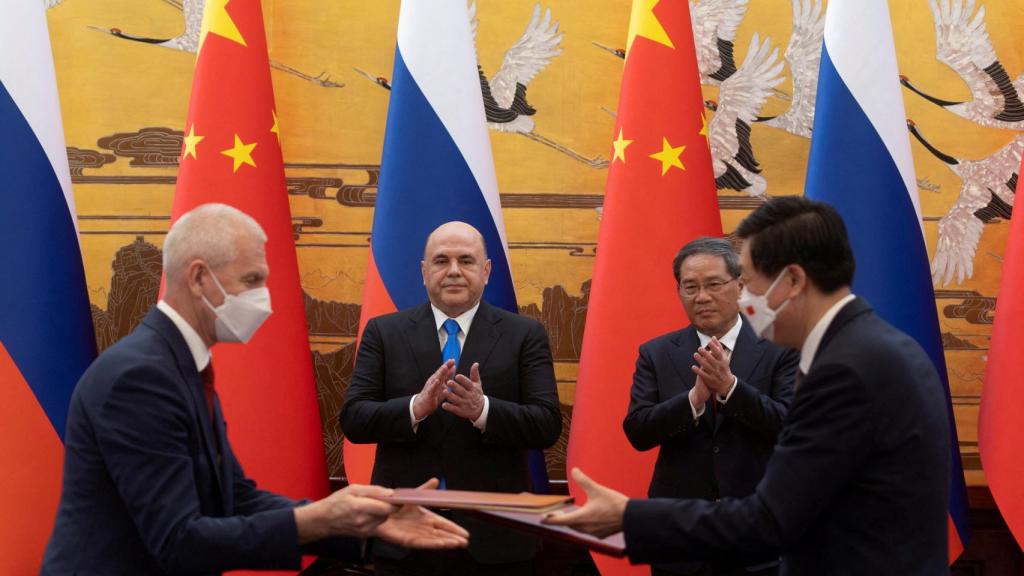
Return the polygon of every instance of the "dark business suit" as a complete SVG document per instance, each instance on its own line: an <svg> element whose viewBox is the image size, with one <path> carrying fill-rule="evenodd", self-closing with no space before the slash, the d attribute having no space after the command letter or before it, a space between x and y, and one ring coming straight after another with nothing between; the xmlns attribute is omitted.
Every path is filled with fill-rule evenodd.
<svg viewBox="0 0 1024 576"><path fill-rule="evenodd" d="M471 422L439 409L412 429L409 412L410 400L443 362L437 328L430 304L369 320L362 336L353 375L339 419L347 439L357 443L377 443L372 482L387 487L415 487L432 477L444 478L449 489L508 492L531 491L526 450L547 448L556 442L561 432L561 417L547 335L539 322L490 306L482 300L466 336L456 371L468 376L472 363L479 363L483 392L489 399L489 412L484 433L474 427ZM481 564L521 562L533 558L540 543L535 537L483 523L455 514L454 519L471 531L469 554ZM374 542L374 556L392 559L402 558L408 551L382 542Z"/></svg>
<svg viewBox="0 0 1024 576"><path fill-rule="evenodd" d="M728 401L712 409L713 396L699 420L694 422L688 394L697 379L691 368L695 363L693 355L701 344L694 326L655 338L641 346L635 368L629 411L622 425L627 437L635 448L642 451L661 446L647 495L652 498L697 498L715 500L725 497L742 497L752 493L763 474L792 398L792 388L799 358L797 353L757 337L743 320L730 360L730 367L738 381ZM764 565L778 559L778 554L717 562L713 570L718 573L732 570L742 574L744 566ZM655 566L663 573L692 574L710 570L698 561Z"/></svg>
<svg viewBox="0 0 1024 576"><path fill-rule="evenodd" d="M933 364L917 343L873 314L867 302L856 298L841 309L826 331L810 369L797 388L790 412L763 478L753 495L742 499L726 499L716 503L697 500L629 501L624 525L629 557L636 562L652 562L729 554L734 550L782 550L782 574L812 576L878 574L913 576L948 574L946 517L949 477L949 422L944 390Z"/></svg>
<svg viewBox="0 0 1024 576"><path fill-rule="evenodd" d="M180 331L164 313L154 308L137 329L103 353L82 376L72 396L66 434L63 490L54 529L47 548L41 573L45 575L118 575L215 574L232 568L299 568L301 556L294 517L294 501L259 489L246 477L226 438L219 402L215 402L215 427L210 421L195 362ZM332 540L333 550L357 559L360 550L356 540Z"/></svg>

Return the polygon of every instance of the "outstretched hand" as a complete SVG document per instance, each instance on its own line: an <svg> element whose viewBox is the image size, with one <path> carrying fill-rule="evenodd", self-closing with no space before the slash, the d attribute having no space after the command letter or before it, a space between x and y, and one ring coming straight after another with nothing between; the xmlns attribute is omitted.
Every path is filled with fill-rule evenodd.
<svg viewBox="0 0 1024 576"><path fill-rule="evenodd" d="M326 537L335 536L369 537L391 515L397 512L399 508L380 500L391 495L393 490L382 487L352 484L318 501L294 508L296 525L300 545Z"/></svg>
<svg viewBox="0 0 1024 576"><path fill-rule="evenodd" d="M426 549L441 549L462 548L468 545L469 533L460 526L420 506L412 505L404 505L384 522L377 527L374 536L403 547ZM421 489L437 489L438 480L433 478L419 487Z"/></svg>
<svg viewBox="0 0 1024 576"><path fill-rule="evenodd" d="M586 503L578 509L568 512L553 511L542 520L544 524L567 526L582 532L603 538L621 531L628 497L618 492L597 483L584 474L579 468L573 468L572 477L587 495Z"/></svg>

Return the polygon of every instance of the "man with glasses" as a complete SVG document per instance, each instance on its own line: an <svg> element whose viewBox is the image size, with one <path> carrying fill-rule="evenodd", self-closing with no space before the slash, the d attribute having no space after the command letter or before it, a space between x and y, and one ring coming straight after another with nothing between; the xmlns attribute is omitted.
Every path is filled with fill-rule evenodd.
<svg viewBox="0 0 1024 576"><path fill-rule="evenodd" d="M741 257L744 286L741 308L752 328L777 343L801 349L800 376L790 411L763 477L751 495L712 502L702 499L631 499L590 479L578 468L570 474L588 496L581 508L545 519L548 524L569 526L602 537L622 530L629 559L636 564L698 558L726 558L773 549L782 553L782 572L788 576L876 575L923 576L948 575L948 505L950 474L950 414L941 379L928 355L914 340L875 315L869 303L850 292L856 265L844 222L834 207L799 196L770 198L740 223L735 234L743 240Z"/></svg>
<svg viewBox="0 0 1024 576"><path fill-rule="evenodd" d="M657 337L641 346L632 385L630 407L622 427L633 446L640 451L661 447L649 489L649 497L717 499L750 495L761 478L790 403L798 360L795 350L782 348L758 336L740 315L738 302L741 290L739 257L728 240L704 237L690 242L679 251L672 264L680 300L690 322L688 327ZM776 575L779 556L769 554L713 563L689 562L653 566L653 575Z"/></svg>

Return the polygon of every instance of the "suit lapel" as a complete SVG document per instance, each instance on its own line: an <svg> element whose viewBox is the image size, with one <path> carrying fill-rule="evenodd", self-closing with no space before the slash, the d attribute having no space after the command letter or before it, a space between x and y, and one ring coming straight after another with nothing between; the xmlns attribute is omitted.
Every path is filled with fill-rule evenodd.
<svg viewBox="0 0 1024 576"><path fill-rule="evenodd" d="M730 369L737 378L748 382L750 378L764 353L763 343L759 340L745 321L741 320L741 327L730 362Z"/></svg>
<svg viewBox="0 0 1024 576"><path fill-rule="evenodd" d="M501 321L500 317L493 313L492 309L485 301L481 300L478 310L474 316L459 358L457 373L468 377L473 363L478 363L483 366L501 335L496 325ZM449 417L444 420L444 433L446 434L460 418L445 412L443 413ZM484 394L488 393L485 387Z"/></svg>
<svg viewBox="0 0 1024 576"><path fill-rule="evenodd" d="M827 328L815 353L814 360L821 357L822 353L828 346L836 334L841 331L845 324L857 317L863 314L871 313L872 309L865 299L856 297L841 308ZM813 370L814 366L813 361L809 372Z"/></svg>
<svg viewBox="0 0 1024 576"><path fill-rule="evenodd" d="M748 381L764 353L764 348L761 341L757 338L753 331L741 317L740 319L741 325L739 333L730 357L730 370L739 380ZM719 410L714 421L714 429L716 433L726 419L723 413ZM711 401L717 401L713 396Z"/></svg>
<svg viewBox="0 0 1024 576"><path fill-rule="evenodd" d="M694 364L693 355L699 346L699 339L696 330L691 326L677 333L676 337L672 339L672 346L670 350L670 356L672 364L676 371L683 386L684 392L692 388L696 382L696 377L691 368Z"/></svg>
<svg viewBox="0 0 1024 576"><path fill-rule="evenodd" d="M232 467L228 453L228 446L226 434L226 426L218 396L214 403L214 419L216 423L216 439L218 450L214 447L215 457L215 468L219 470L219 479L225 515L233 515L234 511L233 500L233 474Z"/></svg>
<svg viewBox="0 0 1024 576"><path fill-rule="evenodd" d="M406 340L412 348L412 353L420 373L420 384L424 382L441 366L442 357L438 332L431 307L429 303L420 307L410 318L409 324L406 328Z"/></svg>
<svg viewBox="0 0 1024 576"><path fill-rule="evenodd" d="M223 496L225 488L224 477L222 473L218 456L218 435L215 431L208 416L205 397L202 391L202 383L193 361L191 365L191 372L195 375L188 378L188 385L192 397L200 428L202 432L204 447L217 483ZM220 420L216 413L214 418Z"/></svg>
<svg viewBox="0 0 1024 576"><path fill-rule="evenodd" d="M223 476L219 466L215 433L209 420L205 398L202 391L202 385L195 361L181 333L170 318L155 307L143 321L164 337L169 344L172 355L183 378L188 395L191 400L193 412L197 419L204 447L217 483L223 494L224 486Z"/></svg>
<svg viewBox="0 0 1024 576"><path fill-rule="evenodd" d="M474 362L484 364L500 337L500 333L496 325L501 319L495 314L486 302L482 300L470 327L459 361L458 372L462 374L469 375L470 368Z"/></svg>

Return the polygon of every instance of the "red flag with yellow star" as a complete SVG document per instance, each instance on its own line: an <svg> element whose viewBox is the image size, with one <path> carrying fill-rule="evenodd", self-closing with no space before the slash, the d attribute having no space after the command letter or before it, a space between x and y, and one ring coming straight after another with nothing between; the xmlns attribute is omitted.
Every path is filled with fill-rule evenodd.
<svg viewBox="0 0 1024 576"><path fill-rule="evenodd" d="M568 450L568 467L579 467L593 479L634 497L645 497L657 452L638 453L628 442L622 429L639 344L687 324L681 305L671 267L674 256L685 243L699 236L721 236L722 232L688 4L686 0L633 0L619 105L578 377ZM626 561L594 555L603 575L648 572L648 567L630 567ZM571 482L571 492L578 500L586 497L580 488Z"/></svg>
<svg viewBox="0 0 1024 576"><path fill-rule="evenodd" d="M270 271L268 282L274 312L247 345L223 344L213 350L218 394L222 403L232 445L247 474L262 487L295 498L319 498L329 493L320 419L295 248L260 0L207 0L204 15L172 214L173 220L202 203L219 202L234 206L255 218L268 235L266 254Z"/></svg>

